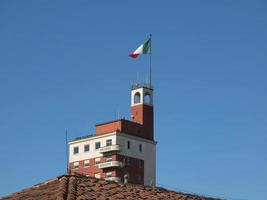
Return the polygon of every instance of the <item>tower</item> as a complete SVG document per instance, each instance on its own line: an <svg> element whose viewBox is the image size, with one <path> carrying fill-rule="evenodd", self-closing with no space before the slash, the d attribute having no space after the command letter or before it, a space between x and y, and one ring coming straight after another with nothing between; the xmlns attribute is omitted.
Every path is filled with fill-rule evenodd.
<svg viewBox="0 0 267 200"><path fill-rule="evenodd" d="M131 95L131 121L141 124L143 127L143 137L150 140L154 140L154 118L153 97L153 90L151 86L146 84L136 84L132 86Z"/></svg>
<svg viewBox="0 0 267 200"><path fill-rule="evenodd" d="M69 142L69 169L70 173L80 173L95 177L118 182L132 183L148 185L156 183L156 141L154 141L153 124L153 90L151 86L146 84L134 84L131 89L131 120L122 119L118 119L102 123L96 124L96 133L77 138Z"/></svg>

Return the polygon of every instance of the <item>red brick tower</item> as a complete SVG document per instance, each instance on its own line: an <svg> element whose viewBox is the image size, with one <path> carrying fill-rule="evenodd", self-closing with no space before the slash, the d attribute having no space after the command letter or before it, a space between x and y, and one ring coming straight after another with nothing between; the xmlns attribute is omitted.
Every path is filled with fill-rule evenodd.
<svg viewBox="0 0 267 200"><path fill-rule="evenodd" d="M149 85L143 84L137 84L132 86L131 99L131 121L138 123L142 125L143 125L143 133L142 137L153 141L154 139L154 119L153 98L153 90Z"/></svg>

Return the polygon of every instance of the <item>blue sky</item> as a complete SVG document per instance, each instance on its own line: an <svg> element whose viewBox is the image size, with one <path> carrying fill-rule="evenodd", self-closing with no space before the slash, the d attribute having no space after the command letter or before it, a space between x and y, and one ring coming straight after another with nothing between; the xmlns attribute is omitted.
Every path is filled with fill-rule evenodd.
<svg viewBox="0 0 267 200"><path fill-rule="evenodd" d="M79 0L75 1L57 0L50 1L38 0L0 0L0 153L0 196L11 193L65 173L64 131L68 129L70 138L93 133L95 124L101 122L114 119L118 109L121 115L129 119L130 86L133 82L145 80L148 72L148 56L142 56L135 60L128 57L130 52L147 39L149 33L153 33L153 76L155 112L155 133L157 142L157 184L177 190L232 199L245 199L262 200L267 199L267 77L267 0L230 0L216 1L212 0L156 1L99 1Z"/></svg>

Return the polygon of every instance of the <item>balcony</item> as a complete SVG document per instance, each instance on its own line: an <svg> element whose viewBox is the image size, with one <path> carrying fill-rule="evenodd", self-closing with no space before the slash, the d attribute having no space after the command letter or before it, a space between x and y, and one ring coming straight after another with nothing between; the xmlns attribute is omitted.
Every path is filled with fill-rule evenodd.
<svg viewBox="0 0 267 200"><path fill-rule="evenodd" d="M104 179L108 181L121 182L121 178L119 177L108 177Z"/></svg>
<svg viewBox="0 0 267 200"><path fill-rule="evenodd" d="M98 167L101 169L113 167L121 167L122 166L122 162L120 161L108 161L110 162L106 162L98 164Z"/></svg>
<svg viewBox="0 0 267 200"><path fill-rule="evenodd" d="M114 151L120 151L120 146L118 145L111 145L113 146L109 146L101 147L99 151L100 153L104 153Z"/></svg>

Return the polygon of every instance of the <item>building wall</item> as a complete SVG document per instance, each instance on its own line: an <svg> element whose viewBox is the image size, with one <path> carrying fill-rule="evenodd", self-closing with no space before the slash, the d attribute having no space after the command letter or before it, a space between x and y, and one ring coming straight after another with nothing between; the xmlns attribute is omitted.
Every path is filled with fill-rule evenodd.
<svg viewBox="0 0 267 200"><path fill-rule="evenodd" d="M99 157L101 158L101 162L105 162L105 158L104 158L102 153L99 153L99 149L95 151L95 142L101 142L101 147L106 146L106 140L112 139L112 145L118 144L121 150L117 154L113 159L125 162L125 158L131 158L130 166L124 166L120 168L115 168L114 170L116 174L123 179L124 173L130 172L130 180L132 179L136 183L141 183L146 185L155 184L156 182L156 142L127 134L114 132L109 134L101 135L75 141L70 142L70 155L69 159L71 171L74 172L83 173L92 176L96 173L101 173L101 177L105 176L104 172L108 169L103 170L98 168L94 163L94 159ZM86 159L90 159L90 168L83 168L83 160L88 160ZM76 162L79 161L79 169L73 170L73 162ZM79 154L73 155L73 147L79 147ZM89 152L84 152L84 145L89 143L90 147ZM140 159L142 162L142 168L137 167ZM142 146L142 152L139 151L139 147L140 143ZM141 176L142 181L141 182L138 180L138 176ZM128 140L130 143L130 149L128 149Z"/></svg>

